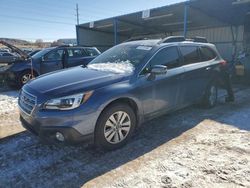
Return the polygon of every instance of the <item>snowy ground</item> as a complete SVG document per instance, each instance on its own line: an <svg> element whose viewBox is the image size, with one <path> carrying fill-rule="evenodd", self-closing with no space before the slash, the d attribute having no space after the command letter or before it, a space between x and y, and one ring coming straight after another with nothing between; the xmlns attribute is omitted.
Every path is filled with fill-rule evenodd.
<svg viewBox="0 0 250 188"><path fill-rule="evenodd" d="M20 126L19 120L19 116L17 108L17 103L18 91L11 91L7 92L0 92L0 139L13 134L18 133L25 130Z"/></svg>
<svg viewBox="0 0 250 188"><path fill-rule="evenodd" d="M38 139L27 132L17 133L23 130L19 123L17 110L15 105L17 92L11 92L0 94L0 187L115 187L203 187L250 187L250 93L250 89L244 89L237 92L236 97L238 101L233 104L226 104L221 100L216 108L208 110L192 107L158 118L143 125L127 146L116 151L110 152L103 152L85 145L73 147L65 146L50 146L42 144Z"/></svg>

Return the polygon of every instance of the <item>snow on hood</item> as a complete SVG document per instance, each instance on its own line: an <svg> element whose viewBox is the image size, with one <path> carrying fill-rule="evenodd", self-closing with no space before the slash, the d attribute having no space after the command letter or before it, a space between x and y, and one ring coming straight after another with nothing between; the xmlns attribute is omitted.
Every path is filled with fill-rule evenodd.
<svg viewBox="0 0 250 188"><path fill-rule="evenodd" d="M129 60L125 61L121 61L112 63L111 62L103 63L89 64L87 67L90 69L102 71L106 71L115 73L120 74L128 74L133 72L134 71L134 67L130 62Z"/></svg>

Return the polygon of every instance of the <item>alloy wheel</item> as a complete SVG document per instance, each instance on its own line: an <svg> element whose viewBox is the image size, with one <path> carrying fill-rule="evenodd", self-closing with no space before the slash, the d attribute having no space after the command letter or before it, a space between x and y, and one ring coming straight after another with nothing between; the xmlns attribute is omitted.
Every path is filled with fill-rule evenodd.
<svg viewBox="0 0 250 188"><path fill-rule="evenodd" d="M33 78L31 73L27 73L23 75L21 79L22 84L25 84Z"/></svg>
<svg viewBox="0 0 250 188"><path fill-rule="evenodd" d="M209 101L210 105L212 106L216 103L217 97L217 90L215 86L211 86L210 90Z"/></svg>
<svg viewBox="0 0 250 188"><path fill-rule="evenodd" d="M104 134L105 138L109 143L113 144L117 144L123 141L127 136L130 130L131 126L131 121L129 116L126 112L122 111L118 111L118 112L113 113L108 119L105 124L104 129Z"/></svg>

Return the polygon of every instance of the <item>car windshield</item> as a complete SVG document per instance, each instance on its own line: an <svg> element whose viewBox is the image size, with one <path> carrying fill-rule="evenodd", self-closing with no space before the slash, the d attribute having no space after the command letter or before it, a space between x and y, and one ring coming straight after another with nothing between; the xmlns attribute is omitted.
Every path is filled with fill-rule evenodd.
<svg viewBox="0 0 250 188"><path fill-rule="evenodd" d="M91 69L93 69L103 71L107 71L117 73L129 73L133 72L137 64L139 64L149 52L152 48L151 46L140 45L122 44L124 45L119 45L112 48L100 55L92 61L90 63L87 67Z"/></svg>
<svg viewBox="0 0 250 188"><path fill-rule="evenodd" d="M54 48L47 48L45 49L44 49L38 52L31 57L35 59L36 59L41 57L53 49Z"/></svg>

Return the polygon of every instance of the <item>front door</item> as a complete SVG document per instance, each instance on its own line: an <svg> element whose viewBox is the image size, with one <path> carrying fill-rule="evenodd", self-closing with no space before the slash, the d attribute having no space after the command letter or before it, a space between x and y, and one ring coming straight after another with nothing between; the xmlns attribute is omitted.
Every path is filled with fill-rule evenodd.
<svg viewBox="0 0 250 188"><path fill-rule="evenodd" d="M182 77L184 72L184 68L180 67L179 53L177 47L167 47L160 50L152 59L143 71L139 78L138 82L140 95L143 102L142 104L144 109L144 115L149 118L153 116L159 115L173 109L177 108L178 101L180 94L180 85L182 81ZM164 65L168 67L167 73L162 75L156 75L154 79L150 79L150 69L155 65Z"/></svg>
<svg viewBox="0 0 250 188"><path fill-rule="evenodd" d="M47 54L42 58L41 65L41 74L43 74L54 71L59 70L64 68L63 62L64 50L62 49L55 49Z"/></svg>

